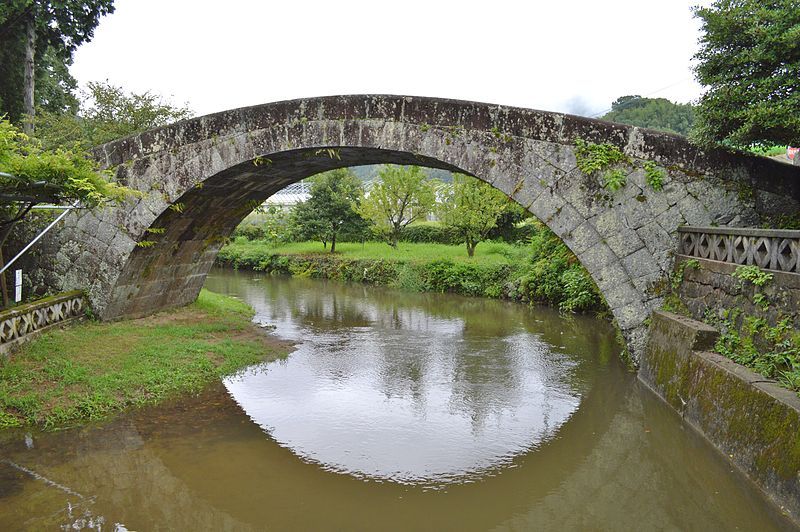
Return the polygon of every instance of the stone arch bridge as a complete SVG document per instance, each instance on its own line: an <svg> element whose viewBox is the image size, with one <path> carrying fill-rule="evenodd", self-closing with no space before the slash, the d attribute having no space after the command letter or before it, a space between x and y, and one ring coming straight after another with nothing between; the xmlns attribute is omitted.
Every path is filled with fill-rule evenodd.
<svg viewBox="0 0 800 532"><path fill-rule="evenodd" d="M549 226L572 250L594 278L635 355L644 337L644 320L661 302L660 288L670 270L679 225L755 226L764 223L768 215L800 212L800 176L794 167L761 158L697 149L678 136L569 115L478 103L430 98L376 95L357 95L294 100L232 110L188 120L98 147L94 153L106 168L116 168L116 179L141 192L141 197L105 209L72 213L63 228L44 241L31 280L34 287L55 290L86 289L97 315L103 319L139 316L194 301L222 243L253 207L287 185L314 174L338 167L381 163L414 164L469 174L492 184ZM592 143L611 143L631 158L625 169L628 184L613 193L603 188L599 176L586 176L576 166L575 146L578 139ZM666 173L662 191L646 185L645 163L650 160Z"/></svg>

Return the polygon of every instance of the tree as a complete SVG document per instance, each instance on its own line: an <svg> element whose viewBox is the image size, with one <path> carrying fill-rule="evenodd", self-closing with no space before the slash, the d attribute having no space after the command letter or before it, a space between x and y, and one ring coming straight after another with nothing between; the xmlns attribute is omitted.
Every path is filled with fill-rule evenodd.
<svg viewBox="0 0 800 532"><path fill-rule="evenodd" d="M40 111L36 118L36 137L40 139L45 147L75 146L86 149L120 138L138 133L191 117L193 112L187 107L174 106L159 96L148 91L143 93L128 93L122 88L106 82L90 82L87 87L87 91L81 99L78 112L60 112Z"/></svg>
<svg viewBox="0 0 800 532"><path fill-rule="evenodd" d="M3 77L12 81L0 84L0 95L4 112L8 112L12 119L18 120L22 114L27 115L24 127L27 133L31 132L37 102L35 88L38 67L43 66L43 58L49 58L49 63L65 67L71 63L73 53L78 46L90 40L101 16L114 12L113 0L8 0L0 9L0 46L3 50Z"/></svg>
<svg viewBox="0 0 800 532"><path fill-rule="evenodd" d="M457 174L453 178L453 183L441 187L441 200L438 206L439 217L445 225L453 228L466 244L468 256L473 257L477 244L486 239L488 234L495 226L499 217L508 210L511 202L506 195L473 177Z"/></svg>
<svg viewBox="0 0 800 532"><path fill-rule="evenodd" d="M326 248L327 242L331 243L330 252L334 254L338 235L344 232L356 232L364 230L366 223L353 208L359 203L362 192L361 182L346 167L318 174L311 179L310 196L308 200L297 205L293 213L299 238L320 240Z"/></svg>
<svg viewBox="0 0 800 532"><path fill-rule="evenodd" d="M361 216L375 225L376 230L386 238L390 246L396 247L404 228L413 222L424 218L432 209L436 201L435 184L428 179L423 169L417 166L386 165L379 171L378 179L363 197L357 210Z"/></svg>
<svg viewBox="0 0 800 532"><path fill-rule="evenodd" d="M715 0L709 7L697 8L694 14L703 21L699 52L695 55L697 80L706 87L696 110L696 123L692 138L704 145L722 144L739 147L785 145L800 145L800 12L796 0Z"/></svg>
<svg viewBox="0 0 800 532"><path fill-rule="evenodd" d="M532 217L532 214L516 202L510 201L505 209L498 218L494 226L488 233L487 238L491 239L499 238L510 243L515 243L515 234L518 224Z"/></svg>
<svg viewBox="0 0 800 532"><path fill-rule="evenodd" d="M604 120L675 133L686 136L690 131L694 122L694 112L692 104L677 104L663 98L646 98L636 95L621 96L612 103L612 110L600 118Z"/></svg>
<svg viewBox="0 0 800 532"><path fill-rule="evenodd" d="M133 194L131 190L110 181L108 174L98 170L97 165L84 151L43 150L39 143L22 133L6 119L0 121L0 267L3 263L2 249L15 225L26 216L35 205L42 203L58 204L80 202L82 207L92 207L109 200L120 200ZM3 303L7 305L7 295L3 289Z"/></svg>

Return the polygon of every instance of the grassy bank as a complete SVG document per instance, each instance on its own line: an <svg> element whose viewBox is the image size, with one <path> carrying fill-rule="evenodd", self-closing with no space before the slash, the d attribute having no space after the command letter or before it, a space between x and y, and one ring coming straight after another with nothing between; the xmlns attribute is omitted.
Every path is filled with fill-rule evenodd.
<svg viewBox="0 0 800 532"><path fill-rule="evenodd" d="M384 285L408 291L452 292L467 295L551 304L566 312L604 309L604 305L597 289L588 274L560 240L547 230L542 230L532 237L531 244L520 246L497 242L483 242L478 247L474 258L468 257L464 246L428 243L400 243L396 249L377 242L338 244L336 254L328 253L319 242L305 242L277 244L266 241L238 238L222 249L218 256L218 263L224 266L249 269L270 273Z"/></svg>
<svg viewBox="0 0 800 532"><path fill-rule="evenodd" d="M61 427L78 421L98 419L125 408L156 403L181 393L196 392L210 382L252 364L285 356L290 347L270 337L251 323L252 309L236 299L202 291L196 303L187 307L141 319L108 323L88 322L69 328L50 332L24 346L22 350L0 365L0 427L38 425L47 428Z"/></svg>
<svg viewBox="0 0 800 532"><path fill-rule="evenodd" d="M337 243L336 253L331 256L355 260L388 260L405 263L414 262L420 263L438 260L446 260L468 264L491 265L519 263L524 260L528 254L525 248L501 242L488 242L479 244L475 257L469 259L464 245L452 245L433 243L412 243L402 242L394 249L382 242L366 242L364 243ZM222 249L220 256L221 260L238 262L241 266L249 266L271 255L299 255L323 257L331 255L319 242L299 242L276 244L258 240L253 241L241 238L237 239Z"/></svg>

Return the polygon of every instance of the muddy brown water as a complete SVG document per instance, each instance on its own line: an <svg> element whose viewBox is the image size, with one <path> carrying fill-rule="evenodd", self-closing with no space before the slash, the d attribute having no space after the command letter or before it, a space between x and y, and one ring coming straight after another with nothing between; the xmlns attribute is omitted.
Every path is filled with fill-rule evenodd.
<svg viewBox="0 0 800 532"><path fill-rule="evenodd" d="M280 338L298 343L288 359L251 367L193 397L123 415L112 420L53 433L8 430L0 434L0 530L56 530L64 527L126 530L789 530L792 526L759 493L617 361L620 348L608 323L591 317L563 318L550 309L441 294L411 294L366 286L215 270L206 282L209 289L239 297L257 309L256 321Z"/></svg>

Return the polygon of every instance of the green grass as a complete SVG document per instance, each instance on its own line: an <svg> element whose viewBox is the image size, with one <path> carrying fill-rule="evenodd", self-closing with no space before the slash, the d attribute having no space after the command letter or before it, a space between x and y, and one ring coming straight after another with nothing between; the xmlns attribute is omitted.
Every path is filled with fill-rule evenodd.
<svg viewBox="0 0 800 532"><path fill-rule="evenodd" d="M161 313L147 318L109 323L86 322L70 328L50 332L24 346L22 350L0 364L0 427L38 425L47 428L58 428L78 421L100 419L121 409L155 403L182 393L198 391L211 381L253 364L286 355L286 348L270 344L270 339L251 324L252 308L235 299L203 290L195 304L184 308Z"/></svg>
<svg viewBox="0 0 800 532"><path fill-rule="evenodd" d="M388 260L402 262L429 262L437 260L446 260L484 265L508 264L525 259L527 252L525 248L501 242L485 242L478 244L474 258L468 258L465 245L452 245L429 243L399 243L396 249L391 248L388 244L376 242L364 243L337 243L335 255L355 260ZM243 238L238 238L225 248L227 252L245 257L249 255L260 255L265 253L287 255L331 255L320 242L303 242L280 244L274 244L264 241L249 241Z"/></svg>

